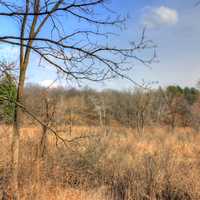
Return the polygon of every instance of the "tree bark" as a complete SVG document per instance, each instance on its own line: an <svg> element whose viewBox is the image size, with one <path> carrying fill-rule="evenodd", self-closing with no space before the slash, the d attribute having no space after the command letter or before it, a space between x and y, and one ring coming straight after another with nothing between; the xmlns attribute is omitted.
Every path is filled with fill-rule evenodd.
<svg viewBox="0 0 200 200"><path fill-rule="evenodd" d="M11 148L11 158L12 176L12 185L13 195L13 199L17 200L20 199L19 196L19 179L18 181L19 175L19 157L20 139L20 130L22 114L22 111L19 106L18 107L16 103L15 108L14 118L13 127L12 145ZM23 103L24 84L25 78L25 73L26 71L23 66L21 71L20 69L20 73L18 86L17 97L16 101L21 104Z"/></svg>

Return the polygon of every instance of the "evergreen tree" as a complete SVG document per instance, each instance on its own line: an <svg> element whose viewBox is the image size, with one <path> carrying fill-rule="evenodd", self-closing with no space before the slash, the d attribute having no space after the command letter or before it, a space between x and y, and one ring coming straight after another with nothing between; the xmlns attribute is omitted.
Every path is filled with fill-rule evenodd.
<svg viewBox="0 0 200 200"><path fill-rule="evenodd" d="M1 77L0 82L0 120L7 123L11 123L13 119L14 115L14 111L16 96L16 91L17 91L16 87L16 83L13 75L7 73Z"/></svg>

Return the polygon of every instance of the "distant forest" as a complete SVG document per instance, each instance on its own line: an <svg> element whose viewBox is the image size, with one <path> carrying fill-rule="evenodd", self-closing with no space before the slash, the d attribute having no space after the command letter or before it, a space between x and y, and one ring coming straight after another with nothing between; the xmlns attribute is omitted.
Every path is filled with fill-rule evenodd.
<svg viewBox="0 0 200 200"><path fill-rule="evenodd" d="M29 84L25 90L25 106L29 112L38 117L44 121L48 118L51 118L50 122L52 126L68 125L73 126L77 125L104 126L121 126L135 128L141 133L145 127L154 126L167 126L172 130L177 127L190 127L197 131L199 130L200 122L200 91L196 88L191 88L187 87L183 88L179 86L169 86L165 88L152 89L140 88L135 88L125 91L105 90L101 92L86 88L81 90L73 88L69 89L59 88L46 89L40 86ZM0 105L0 119L2 123L8 123L12 122L13 116L14 103L16 92L16 88L14 79L8 76L6 77L2 77L0 81L0 95L8 96L6 100L1 100ZM34 121L31 116L26 114L24 117L24 125L34 124Z"/></svg>

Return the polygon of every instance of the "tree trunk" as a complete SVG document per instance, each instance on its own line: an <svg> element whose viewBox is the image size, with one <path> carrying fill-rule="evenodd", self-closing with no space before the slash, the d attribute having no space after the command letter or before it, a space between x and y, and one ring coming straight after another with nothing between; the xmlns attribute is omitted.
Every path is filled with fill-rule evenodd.
<svg viewBox="0 0 200 200"><path fill-rule="evenodd" d="M17 95L15 107L14 119L13 126L12 144L11 149L11 158L12 176L12 183L13 199L15 200L19 200L19 177L19 163L20 157L19 159L20 140L20 130L22 114L22 110L21 109L17 103L22 104L23 102L24 85L25 79L25 69L21 70L20 69L20 74L19 78Z"/></svg>
<svg viewBox="0 0 200 200"><path fill-rule="evenodd" d="M36 157L35 170L36 168L35 174L35 178L33 180L34 189L33 187L34 194L34 198L39 198L38 195L40 194L40 190L42 186L42 182L41 176L42 178L41 169L45 169L45 159L47 155L48 140L47 135L47 128L48 127L44 126L42 128L42 136L38 145L37 153Z"/></svg>
<svg viewBox="0 0 200 200"><path fill-rule="evenodd" d="M47 132L47 128L48 127L44 126L42 128L42 135L39 145L38 150L38 154L37 158L40 160L45 156L47 152L48 142Z"/></svg>

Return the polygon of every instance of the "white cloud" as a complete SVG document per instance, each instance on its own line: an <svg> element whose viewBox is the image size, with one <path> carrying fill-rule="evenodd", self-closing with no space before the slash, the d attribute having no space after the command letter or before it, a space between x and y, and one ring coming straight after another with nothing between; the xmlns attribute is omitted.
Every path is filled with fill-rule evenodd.
<svg viewBox="0 0 200 200"><path fill-rule="evenodd" d="M149 28L153 28L158 27L165 25L173 25L177 24L179 19L178 14L179 13L175 10L164 6L159 6L161 7L153 8L146 10L145 14L143 18L143 24Z"/></svg>
<svg viewBox="0 0 200 200"><path fill-rule="evenodd" d="M39 85L43 86L41 87L50 88L56 88L60 86L59 82L58 84L57 81L53 80L44 80L40 82Z"/></svg>

